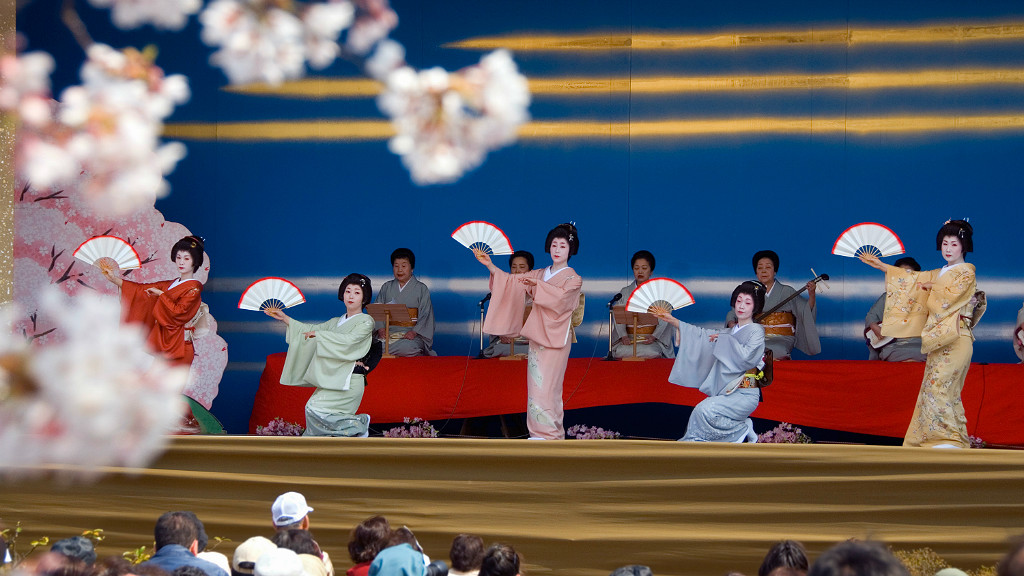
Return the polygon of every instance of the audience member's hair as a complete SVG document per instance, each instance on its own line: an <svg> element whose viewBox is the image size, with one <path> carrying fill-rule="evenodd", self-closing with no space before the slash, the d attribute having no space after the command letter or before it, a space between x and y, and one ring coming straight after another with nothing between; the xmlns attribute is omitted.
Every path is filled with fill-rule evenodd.
<svg viewBox="0 0 1024 576"><path fill-rule="evenodd" d="M611 572L609 576L653 576L653 573L650 567L643 565L627 565L618 568Z"/></svg>
<svg viewBox="0 0 1024 576"><path fill-rule="evenodd" d="M997 568L997 576L1024 576L1024 537L1017 541L1015 545L999 562Z"/></svg>
<svg viewBox="0 0 1024 576"><path fill-rule="evenodd" d="M157 550L167 545L176 544L187 548L191 546L192 542L199 540L199 528L201 524L193 513L185 511L172 511L164 514L158 519L154 531L155 546Z"/></svg>
<svg viewBox="0 0 1024 576"><path fill-rule="evenodd" d="M392 531L388 540L386 548L403 544L409 544L413 549L422 553L422 549L417 540L413 532L407 526L403 526Z"/></svg>
<svg viewBox="0 0 1024 576"><path fill-rule="evenodd" d="M279 547L291 550L298 554L310 554L316 556L321 556L321 550L311 534L308 530L296 529L278 530L271 539L273 543Z"/></svg>
<svg viewBox="0 0 1024 576"><path fill-rule="evenodd" d="M879 542L867 541L846 541L827 550L812 564L807 576L909 576L908 570L888 549L885 545Z"/></svg>
<svg viewBox="0 0 1024 576"><path fill-rule="evenodd" d="M468 534L459 534L453 539L449 554L449 558L454 569L461 572L467 572L480 569L484 553L484 544L483 540L480 536Z"/></svg>
<svg viewBox="0 0 1024 576"><path fill-rule="evenodd" d="M783 567L796 569L797 573L806 574L809 564L805 549L801 543L793 540L783 540L772 546L764 558L758 572L758 576L768 576L777 568Z"/></svg>
<svg viewBox="0 0 1024 576"><path fill-rule="evenodd" d="M171 576L207 576L207 573L202 569L196 566L184 565L176 568L171 572Z"/></svg>
<svg viewBox="0 0 1024 576"><path fill-rule="evenodd" d="M348 544L348 549L351 560L356 564L372 561L380 550L386 546L391 536L390 526L386 518L382 516L373 516L356 525L351 532Z"/></svg>
<svg viewBox="0 0 1024 576"><path fill-rule="evenodd" d="M482 561L479 576L514 576L519 575L521 559L519 554L510 546L503 544L498 543L491 545L486 552Z"/></svg>
<svg viewBox="0 0 1024 576"><path fill-rule="evenodd" d="M50 550L63 555L73 560L82 562L87 565L92 565L96 559L95 549L92 541L81 535L63 539L57 541L51 546Z"/></svg>
<svg viewBox="0 0 1024 576"><path fill-rule="evenodd" d="M128 560L123 557L117 556L108 556L98 560L93 567L92 576L122 576L134 573L132 564Z"/></svg>

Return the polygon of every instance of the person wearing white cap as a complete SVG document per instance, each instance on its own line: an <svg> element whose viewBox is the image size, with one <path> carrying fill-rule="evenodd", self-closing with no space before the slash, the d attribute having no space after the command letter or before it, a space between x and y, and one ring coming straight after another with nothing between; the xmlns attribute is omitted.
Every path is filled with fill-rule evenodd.
<svg viewBox="0 0 1024 576"><path fill-rule="evenodd" d="M300 493L292 491L279 495L272 506L272 520L276 531L281 531L291 529L309 530L310 524L308 514L314 510L307 502L304 496ZM322 551L322 559L328 576L334 576L335 571L327 551Z"/></svg>
<svg viewBox="0 0 1024 576"><path fill-rule="evenodd" d="M234 552L232 563L232 576L251 575L254 571L256 561L266 552L278 548L271 540L262 536L256 536L248 539L238 545Z"/></svg>
<svg viewBox="0 0 1024 576"><path fill-rule="evenodd" d="M256 562L254 568L254 576L307 576L302 562L297 554L290 550L282 548L276 548L262 554Z"/></svg>

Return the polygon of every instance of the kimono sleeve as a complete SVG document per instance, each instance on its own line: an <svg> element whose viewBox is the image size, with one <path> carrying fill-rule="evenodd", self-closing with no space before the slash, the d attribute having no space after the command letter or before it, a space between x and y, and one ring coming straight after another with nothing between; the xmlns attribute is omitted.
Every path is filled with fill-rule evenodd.
<svg viewBox="0 0 1024 576"><path fill-rule="evenodd" d="M920 283L931 282L935 275L933 271L917 272L893 266L886 268L886 297L882 328L882 335L899 338L920 337L927 320L926 304L928 296L927 292L919 287Z"/></svg>
<svg viewBox="0 0 1024 576"><path fill-rule="evenodd" d="M158 288L164 291L170 285L169 281L153 283L138 283L127 280L123 280L120 290L121 294L122 318L125 322L152 325L153 321L153 310L156 299L145 292L148 288Z"/></svg>
<svg viewBox="0 0 1024 576"><path fill-rule="evenodd" d="M498 269L490 278L489 285L491 292L491 299L484 322L484 331L489 334L500 336L519 336L522 329L526 303L526 288L519 280L523 277L532 275L535 279L538 275L533 272L523 275L512 275Z"/></svg>
<svg viewBox="0 0 1024 576"><path fill-rule="evenodd" d="M184 327L197 313L201 304L201 284L192 282L197 286L190 287L177 297L172 297L169 292L165 291L156 298L158 305L154 307L154 317L157 324L164 327Z"/></svg>
<svg viewBox="0 0 1024 576"><path fill-rule="evenodd" d="M568 279L562 287L546 282L538 281L534 290L534 307L546 309L557 315L572 314L580 303L579 296L582 286L582 278L574 273L572 278Z"/></svg>
<svg viewBox="0 0 1024 576"><path fill-rule="evenodd" d="M428 288L422 283L418 283L417 287L418 307L417 313L418 315L417 323L412 329L427 343L428 347L432 344L433 337L435 329L435 323L434 314L432 308L432 299Z"/></svg>
<svg viewBox="0 0 1024 576"><path fill-rule="evenodd" d="M718 331L711 331L680 321L679 330L679 348L667 381L677 385L693 388L699 388L709 375L715 363L713 344L709 340L709 336Z"/></svg>

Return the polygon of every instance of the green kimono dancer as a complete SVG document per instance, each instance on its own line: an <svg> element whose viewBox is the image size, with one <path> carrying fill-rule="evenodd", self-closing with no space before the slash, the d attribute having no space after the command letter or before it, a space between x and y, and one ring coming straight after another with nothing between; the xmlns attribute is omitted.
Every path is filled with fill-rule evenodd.
<svg viewBox="0 0 1024 576"><path fill-rule="evenodd" d="M363 312L350 317L341 316L320 324L308 324L292 319L287 327L286 340L289 346L281 378L281 384L295 386L312 386L317 388L305 406L306 428L304 436L368 436L369 414L356 414L363 395L365 381L363 375L353 373L356 362L366 355L370 348L374 324L373 318ZM304 337L307 332L315 333L309 338Z"/></svg>

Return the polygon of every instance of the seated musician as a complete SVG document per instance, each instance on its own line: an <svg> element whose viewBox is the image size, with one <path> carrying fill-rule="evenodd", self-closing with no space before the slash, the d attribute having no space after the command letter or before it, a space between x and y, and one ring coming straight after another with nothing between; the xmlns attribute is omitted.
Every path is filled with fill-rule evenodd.
<svg viewBox="0 0 1024 576"><path fill-rule="evenodd" d="M513 348L511 344L514 338L514 350L518 353L527 354L530 341L521 336L516 338L509 336L491 336L489 346L481 352L483 357L492 358L509 356ZM521 274L533 270L534 264L534 256L530 252L523 250L515 251L510 257L509 262L510 274ZM532 299L527 295L527 316L531 308Z"/></svg>
<svg viewBox="0 0 1024 576"><path fill-rule="evenodd" d="M390 338L389 353L396 356L405 357L429 355L437 355L431 349L434 332L434 317L432 309L430 292L426 285L413 276L415 265L415 254L408 248L397 248L391 255L394 279L384 283L377 296L375 303L402 304L409 308L411 321L390 321L390 334L384 335L384 322L376 322L376 335L378 339Z"/></svg>
<svg viewBox="0 0 1024 576"><path fill-rule="evenodd" d="M675 354L670 327L664 320L659 320L656 325L636 326L636 356L642 358L674 358ZM625 306L629 297L638 286L651 278L655 268L655 257L650 251L640 250L633 255L631 262L634 277L634 281L620 290L621 297L617 302L617 306ZM611 352L614 358L627 358L633 356L633 348L634 326L615 322L613 330L614 340Z"/></svg>
<svg viewBox="0 0 1024 576"><path fill-rule="evenodd" d="M796 296L776 310L771 311L777 306L797 292L794 288L776 281L776 274L779 268L779 257L773 250L763 250L753 254L752 263L758 281L768 288L763 312L773 312L757 321L765 327L765 346L772 351L775 360L790 359L793 347L808 355L815 355L821 352L820 342L815 322L815 293L816 285L813 280L807 283L808 299ZM737 322L733 311L727 315L726 326L731 327Z"/></svg>
<svg viewBox="0 0 1024 576"><path fill-rule="evenodd" d="M895 362L912 361L926 361L926 355L921 351L922 343L920 337L896 338L876 349L869 336L867 330L873 333L875 341L882 341L881 325L886 301L886 295L884 292L875 302L870 309L865 319L865 336L868 337L869 360L879 360ZM904 257L897 260L893 265L912 271L920 272L921 268L919 263L912 257Z"/></svg>
<svg viewBox="0 0 1024 576"><path fill-rule="evenodd" d="M1019 359L1024 363L1024 305L1018 313L1013 335L1013 343L1014 349Z"/></svg>

